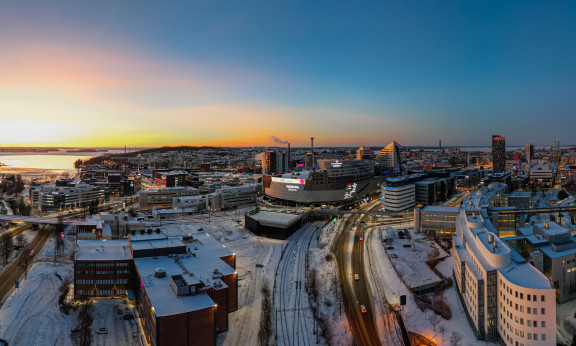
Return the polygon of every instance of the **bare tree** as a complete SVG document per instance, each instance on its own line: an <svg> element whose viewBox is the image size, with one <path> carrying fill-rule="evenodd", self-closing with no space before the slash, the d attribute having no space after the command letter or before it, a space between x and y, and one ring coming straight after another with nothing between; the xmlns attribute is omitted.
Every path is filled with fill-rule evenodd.
<svg viewBox="0 0 576 346"><path fill-rule="evenodd" d="M0 260L3 265L7 265L14 249L14 246L13 239L10 234L6 233L3 233L0 237Z"/></svg>
<svg viewBox="0 0 576 346"><path fill-rule="evenodd" d="M16 236L16 241L17 247L22 248L24 248L28 243L28 242L24 234L21 233Z"/></svg>
<svg viewBox="0 0 576 346"><path fill-rule="evenodd" d="M443 337L444 335L444 334L446 331L446 327L444 325L440 325L439 328L439 332Z"/></svg>
<svg viewBox="0 0 576 346"><path fill-rule="evenodd" d="M441 318L441 317L435 313L432 313L428 318L428 320L433 327L435 333L436 324L437 326L439 322L440 324Z"/></svg>
<svg viewBox="0 0 576 346"><path fill-rule="evenodd" d="M260 329L258 333L260 345L268 345L271 334L272 328L272 309L271 294L267 280L262 286L261 290L263 298L262 305L261 322Z"/></svg>
<svg viewBox="0 0 576 346"><path fill-rule="evenodd" d="M463 337L461 333L457 331L452 331L452 332L449 339L450 343L451 346L459 346L461 341Z"/></svg>
<svg viewBox="0 0 576 346"><path fill-rule="evenodd" d="M89 300L84 303L79 312L78 321L72 337L75 346L90 346L93 340L93 336L91 328L94 319L93 315L94 309L92 302Z"/></svg>

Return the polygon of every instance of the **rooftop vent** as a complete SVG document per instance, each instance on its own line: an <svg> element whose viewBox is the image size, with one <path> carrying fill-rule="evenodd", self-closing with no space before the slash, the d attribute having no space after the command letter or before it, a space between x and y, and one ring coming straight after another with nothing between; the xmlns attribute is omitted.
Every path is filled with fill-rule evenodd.
<svg viewBox="0 0 576 346"><path fill-rule="evenodd" d="M140 232L140 234L145 234L145 230L143 229L141 229Z"/></svg>
<svg viewBox="0 0 576 346"><path fill-rule="evenodd" d="M156 233L160 233L161 231L161 229L160 228L156 228L155 231Z"/></svg>
<svg viewBox="0 0 576 346"><path fill-rule="evenodd" d="M153 229L152 228L148 228L147 230L147 234L151 234L153 231Z"/></svg>
<svg viewBox="0 0 576 346"><path fill-rule="evenodd" d="M157 278L161 278L166 277L166 269L162 268L156 268L155 271L154 276Z"/></svg>

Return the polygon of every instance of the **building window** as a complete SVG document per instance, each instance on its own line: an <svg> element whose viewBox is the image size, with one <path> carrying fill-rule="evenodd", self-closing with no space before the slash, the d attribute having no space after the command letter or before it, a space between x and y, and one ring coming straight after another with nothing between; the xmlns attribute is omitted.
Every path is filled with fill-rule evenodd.
<svg viewBox="0 0 576 346"><path fill-rule="evenodd" d="M541 314L544 315L545 313L545 308L541 308Z"/></svg>
<svg viewBox="0 0 576 346"><path fill-rule="evenodd" d="M542 334L541 336L541 340L545 341L546 339L546 334Z"/></svg>
<svg viewBox="0 0 576 346"><path fill-rule="evenodd" d="M546 326L546 325L545 321L541 321L541 327L545 328Z"/></svg>
<svg viewBox="0 0 576 346"><path fill-rule="evenodd" d="M541 295L541 301L544 302L545 300L545 296L543 295Z"/></svg>
<svg viewBox="0 0 576 346"><path fill-rule="evenodd" d="M538 340L538 334L534 333L533 336L534 336L534 340Z"/></svg>
<svg viewBox="0 0 576 346"><path fill-rule="evenodd" d="M533 295L533 301L537 302L535 301L537 301L536 295Z"/></svg>
<svg viewBox="0 0 576 346"><path fill-rule="evenodd" d="M531 327L531 323L532 321L531 320L527 320L527 326L530 327Z"/></svg>
<svg viewBox="0 0 576 346"><path fill-rule="evenodd" d="M520 299L523 299L523 293L520 293Z"/></svg>
<svg viewBox="0 0 576 346"><path fill-rule="evenodd" d="M529 293L527 296L527 300L530 301L531 301L531 296Z"/></svg>
<svg viewBox="0 0 576 346"><path fill-rule="evenodd" d="M529 341L530 340L532 339L532 333L527 333L527 337Z"/></svg>
<svg viewBox="0 0 576 346"><path fill-rule="evenodd" d="M529 307L527 307L527 313L530 314L531 314L531 308Z"/></svg>

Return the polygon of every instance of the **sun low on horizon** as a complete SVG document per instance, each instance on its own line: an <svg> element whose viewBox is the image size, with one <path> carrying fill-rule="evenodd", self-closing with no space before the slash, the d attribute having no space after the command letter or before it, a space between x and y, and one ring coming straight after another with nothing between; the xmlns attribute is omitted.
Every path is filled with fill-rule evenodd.
<svg viewBox="0 0 576 346"><path fill-rule="evenodd" d="M576 46L576 4L526 5L523 9L507 4L400 4L384 2L359 8L339 1L328 6L299 1L282 4L256 1L253 7L192 1L167 5L147 0L135 4L106 0L89 4L63 0L48 3L14 2L0 4L0 44L7 48L0 52L0 146L145 147L173 145L274 146L273 135L296 146L308 146L310 137L315 137L319 146L379 146L394 140L405 145L433 145L440 140L447 145L482 145L488 143L492 134L501 134L517 145L530 141L543 145L557 141L571 144L575 105L574 89ZM542 19L535 27L532 17Z"/></svg>

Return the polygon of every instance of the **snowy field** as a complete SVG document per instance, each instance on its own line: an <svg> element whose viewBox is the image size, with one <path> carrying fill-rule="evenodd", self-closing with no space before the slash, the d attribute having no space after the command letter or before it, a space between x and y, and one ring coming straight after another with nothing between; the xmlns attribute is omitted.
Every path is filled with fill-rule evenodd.
<svg viewBox="0 0 576 346"><path fill-rule="evenodd" d="M65 251L56 256L56 265L54 265L54 243L52 239L45 248L39 259L29 271L26 279L22 278L19 286L6 301L0 309L0 337L9 341L10 345L60 345L64 346L73 345L71 337L71 330L75 328L79 312L73 310L67 315L59 311L58 299L60 294L59 288L67 277L73 278L73 267L71 257L74 251L74 236L65 236ZM128 314L137 316L134 306L123 299L98 299L94 301L93 345L112 346L144 345L137 319L131 320L123 320L123 315ZM108 327L109 334L99 335L94 332L101 327ZM26 233L28 241L35 233Z"/></svg>

